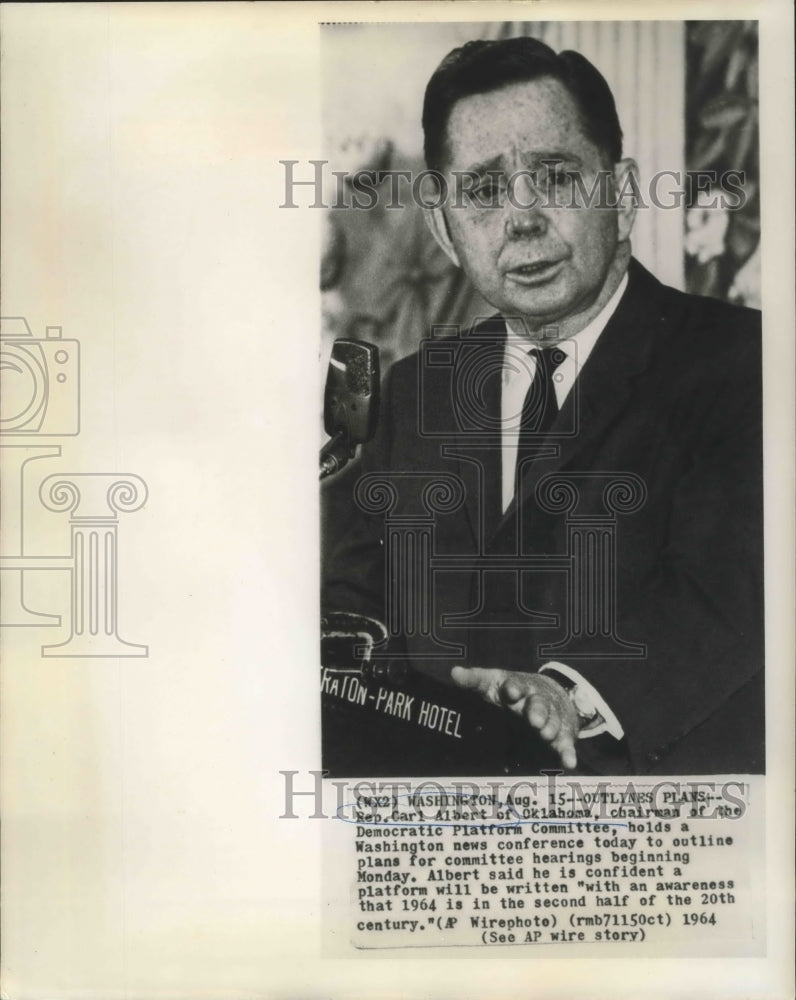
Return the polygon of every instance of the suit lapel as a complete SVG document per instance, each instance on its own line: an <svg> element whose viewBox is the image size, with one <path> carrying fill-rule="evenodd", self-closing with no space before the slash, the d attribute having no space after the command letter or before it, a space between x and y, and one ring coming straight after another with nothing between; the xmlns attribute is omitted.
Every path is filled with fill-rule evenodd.
<svg viewBox="0 0 796 1000"><path fill-rule="evenodd" d="M500 420L501 415L500 388L506 330L502 317L494 317L474 326L462 343L456 362L452 385L456 427L454 451L459 463L459 472L466 485L465 506L475 542L484 539L501 514L501 453Z"/></svg>
<svg viewBox="0 0 796 1000"><path fill-rule="evenodd" d="M615 312L602 332L573 386L555 422L540 444L555 444L557 454L543 457L526 464L519 492L520 506L533 499L536 486L543 475L565 469L583 455L588 455L587 467L591 467L607 428L616 419L627 404L631 395L633 379L648 366L656 332L654 299L659 296L660 285L642 266L631 260L628 286ZM501 531L516 518L516 499L508 508L497 528Z"/></svg>

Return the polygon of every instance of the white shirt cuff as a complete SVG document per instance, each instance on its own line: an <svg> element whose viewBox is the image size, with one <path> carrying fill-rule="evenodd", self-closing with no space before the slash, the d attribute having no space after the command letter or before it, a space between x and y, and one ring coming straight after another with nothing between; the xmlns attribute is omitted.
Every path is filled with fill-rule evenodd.
<svg viewBox="0 0 796 1000"><path fill-rule="evenodd" d="M624 731L616 716L595 688L574 669L566 665L555 661L551 661L540 668L538 673L544 673L550 671L559 673L571 680L578 688L578 704L591 706L600 713L604 722L592 727L583 728L578 735L580 739L593 737L606 732L618 740L623 739Z"/></svg>

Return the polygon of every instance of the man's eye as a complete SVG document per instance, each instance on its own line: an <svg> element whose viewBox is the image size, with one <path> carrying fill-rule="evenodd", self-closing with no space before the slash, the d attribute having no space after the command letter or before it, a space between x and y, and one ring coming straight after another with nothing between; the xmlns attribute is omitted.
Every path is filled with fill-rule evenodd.
<svg viewBox="0 0 796 1000"><path fill-rule="evenodd" d="M473 189L472 193L474 201L479 205L485 207L490 207L497 206L500 200L502 192L502 188L501 184L492 180L483 182Z"/></svg>

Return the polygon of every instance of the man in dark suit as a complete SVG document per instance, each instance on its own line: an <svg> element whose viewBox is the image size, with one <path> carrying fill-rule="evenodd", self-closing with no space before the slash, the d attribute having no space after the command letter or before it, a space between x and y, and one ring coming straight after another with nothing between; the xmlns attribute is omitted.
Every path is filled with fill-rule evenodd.
<svg viewBox="0 0 796 1000"><path fill-rule="evenodd" d="M355 517L346 520L325 571L325 606L390 618L392 632L414 665L521 719L533 770L555 763L586 773L749 773L763 771L761 346L758 314L663 287L630 256L634 201L623 196L637 167L622 156L621 132L612 96L599 72L575 52L558 54L533 39L470 43L447 56L428 84L423 115L427 161L449 196L426 214L435 238L500 315L459 334L425 343L421 352L395 365L385 383L380 427L357 469Z"/></svg>

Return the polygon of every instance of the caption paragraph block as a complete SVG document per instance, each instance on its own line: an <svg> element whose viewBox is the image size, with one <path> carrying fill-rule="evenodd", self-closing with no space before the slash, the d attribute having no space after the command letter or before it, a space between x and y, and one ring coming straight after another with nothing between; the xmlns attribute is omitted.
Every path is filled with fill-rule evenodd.
<svg viewBox="0 0 796 1000"><path fill-rule="evenodd" d="M610 945L698 954L756 954L764 948L764 927L755 885L748 785L740 780L694 780L640 785L532 782L444 788L428 781L407 792L388 785L378 792L361 791L338 807L336 817L347 829L350 862L349 941L358 949L409 947Z"/></svg>

